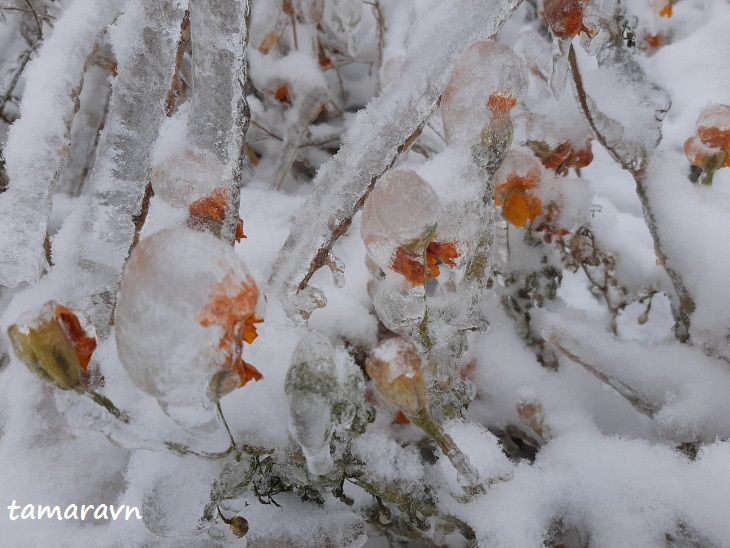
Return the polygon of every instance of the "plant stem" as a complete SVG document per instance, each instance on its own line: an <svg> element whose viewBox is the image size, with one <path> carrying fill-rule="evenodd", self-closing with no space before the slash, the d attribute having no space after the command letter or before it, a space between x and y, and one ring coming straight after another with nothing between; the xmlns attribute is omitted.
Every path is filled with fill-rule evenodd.
<svg viewBox="0 0 730 548"><path fill-rule="evenodd" d="M233 450L236 454L236 460L240 462L241 455L241 451L239 450L225 417L220 404L220 401L216 401L216 406L218 413L222 421L229 436L231 442L231 446Z"/></svg>
<svg viewBox="0 0 730 548"><path fill-rule="evenodd" d="M655 253L659 263L669 276L680 304L675 312L675 336L681 343L689 343L691 318L696 306L679 273L667 264L668 258L663 249L655 215L648 197L645 179L645 168L633 169L616 151L607 141L604 135L600 132L590 111L587 97L574 48L571 43L569 50L568 59L579 106L598 141L609 153L620 166L631 174L635 181L637 194L641 203L645 221L653 241Z"/></svg>
<svg viewBox="0 0 730 548"><path fill-rule="evenodd" d="M97 404L103 407L116 418L126 424L129 424L129 417L127 413L121 410L113 404L113 402L101 394L89 388L80 388L78 391L91 399Z"/></svg>
<svg viewBox="0 0 730 548"><path fill-rule="evenodd" d="M484 493L484 489L477 471L471 463L468 457L460 449L451 437L430 415L427 410L424 409L415 416L409 417L414 424L423 430L436 442L452 464L456 470L459 483L467 494L475 495Z"/></svg>

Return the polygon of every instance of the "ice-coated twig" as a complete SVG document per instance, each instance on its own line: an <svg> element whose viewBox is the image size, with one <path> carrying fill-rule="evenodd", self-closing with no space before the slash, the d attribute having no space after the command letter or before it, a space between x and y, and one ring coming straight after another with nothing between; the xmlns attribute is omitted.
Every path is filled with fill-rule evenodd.
<svg viewBox="0 0 730 548"><path fill-rule="evenodd" d="M481 0L459 0L453 2L435 3L417 24L414 30L400 78L389 86L357 116L337 155L320 169L314 181L314 190L298 213L289 237L278 255L269 283L273 290L283 296L289 316L295 316L310 307L294 295L306 288L313 274L324 265L334 242L347 231L356 212L360 209L376 181L395 161L409 137L426 123L446 85L452 65L463 50L476 41L494 36L522 0L501 0L497 2L485 2ZM306 297L323 300L319 294Z"/></svg>
<svg viewBox="0 0 730 548"><path fill-rule="evenodd" d="M664 107L659 106L656 115L656 141L652 143L632 143L630 139L625 138L626 131L619 123L602 113L586 91L574 48L571 43L568 58L575 94L580 108L597 139L621 167L632 175L636 184L636 191L641 203L645 222L648 228L654 244L654 249L659 263L670 278L678 300L675 312L675 335L680 342L688 342L691 317L695 309L695 302L678 271L671 266L671 262L663 248L653 208L648 196L646 184L646 168L650 154L661 138L661 120L669 106L668 102ZM624 90L632 90L637 102L658 106L667 93L649 81L641 66L624 51L614 47L615 53L610 61L622 67L622 74L626 78L630 75L632 85L624 86ZM653 101L646 100L639 94L656 95Z"/></svg>
<svg viewBox="0 0 730 548"><path fill-rule="evenodd" d="M317 117L328 98L328 94L324 80L321 85L308 90L302 90L304 97L299 101L295 101L293 116L293 120L285 135L279 161L274 173L273 185L276 189L280 190L290 171L300 146L309 126Z"/></svg>
<svg viewBox="0 0 730 548"><path fill-rule="evenodd" d="M13 17L9 23L2 11L7 10L9 6L0 9L0 21L3 25L4 35L13 37L9 40L3 40L4 56L0 61L0 115L3 121L8 121L4 111L9 101L13 98L16 87L31 57L41 43L41 35L36 32L34 38L23 29L30 27L36 27L36 23L31 21L30 12L21 0L16 0L14 10L24 15L20 17Z"/></svg>
<svg viewBox="0 0 730 548"><path fill-rule="evenodd" d="M246 70L247 21L250 7L248 1L190 0L193 71L193 91L189 121L189 137L192 145L202 150L212 152L225 165L221 186L228 190L230 200L220 238L234 245L240 198L240 187L242 164L244 160L244 142L250 119L250 115L245 93Z"/></svg>
<svg viewBox="0 0 730 548"><path fill-rule="evenodd" d="M4 259L0 267L0 285L14 286L23 281L36 281L46 269L44 246L47 220L50 214L53 188L69 152L70 125L74 115L79 84L83 77L87 59L96 45L100 29L110 23L119 10L119 0L79 0L71 5L57 23L53 33L40 50L38 58L27 68L25 89L20 107L21 117L11 129L4 152L10 186L0 199L0 214L7 231L0 243L0 254Z"/></svg>
<svg viewBox="0 0 730 548"><path fill-rule="evenodd" d="M88 313L102 338L107 334L112 318L118 285L135 233L135 218L139 215L150 171L151 152L165 114L164 103L174 70L176 46L185 7L184 3L151 3L140 0L130 0L110 35L118 63L118 74L114 83L105 130L100 138L96 161L89 180L89 195L82 213L83 221L76 246L66 251L71 257L63 257L63 265L72 272L58 272L72 286L68 288L69 301L77 308Z"/></svg>
<svg viewBox="0 0 730 548"><path fill-rule="evenodd" d="M595 366L588 363L577 355L566 348L563 343L557 335L551 335L548 340L554 346L567 358L571 361L581 366L587 371L604 383L612 388L620 395L629 402L636 411L649 417L653 418L657 411L656 405L648 401L635 390L620 380L602 371Z"/></svg>
<svg viewBox="0 0 730 548"><path fill-rule="evenodd" d="M71 146L67 163L60 176L55 190L73 196L80 196L94 160L100 132L106 118L112 86L110 76L115 63L108 38L108 34L104 32L104 37L87 61L87 65L78 99L78 111L74 117L71 129Z"/></svg>
<svg viewBox="0 0 730 548"><path fill-rule="evenodd" d="M177 100L183 88L183 81L180 73L185 53L190 43L191 37L189 10L186 10L181 25L181 32L176 52L175 69L171 86L168 92L165 106L165 110L168 117L172 116L176 105Z"/></svg>

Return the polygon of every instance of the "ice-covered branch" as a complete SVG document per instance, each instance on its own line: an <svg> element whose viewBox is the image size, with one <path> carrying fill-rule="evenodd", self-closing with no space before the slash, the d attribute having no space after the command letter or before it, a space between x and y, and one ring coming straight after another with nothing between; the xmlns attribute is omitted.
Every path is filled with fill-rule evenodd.
<svg viewBox="0 0 730 548"><path fill-rule="evenodd" d="M727 396L730 391L730 374L723 363L706 356L696 348L683 345L677 342L649 345L633 341L621 341L604 330L574 319L561 318L556 314L546 314L538 320L543 327L543 336L569 359L615 390L639 412L654 418L663 437L678 443L710 442L730 434L730 407Z"/></svg>
<svg viewBox="0 0 730 548"><path fill-rule="evenodd" d="M55 183L68 156L70 144L70 127L75 111L79 83L83 77L86 62L98 39L100 29L110 23L119 10L120 0L80 0L72 4L57 23L53 33L40 50L38 57L27 70L25 90L20 108L21 118L11 129L4 152L10 186L0 199L0 215L7 230L4 238L0 240L0 255L5 258L0 266L0 285L14 286L23 281L36 281L47 267L43 245L46 237L46 223L51 211L51 197Z"/></svg>
<svg viewBox="0 0 730 548"><path fill-rule="evenodd" d="M294 294L305 289L313 274L325 264L335 241L346 232L355 213L360 209L378 177L393 164L409 137L426 122L445 86L453 63L463 50L473 42L493 36L500 28L519 4L520 0L503 0L497 3L490 3L479 0L460 0L448 3L435 2L417 24L407 51L407 58L398 81L392 83L357 116L337 155L320 169L314 181L314 190L298 214L289 237L280 252L269 281L274 291L287 295L289 315L295 315L312 308L312 301L325 302L322 295L303 295L305 300L294 299Z"/></svg>
<svg viewBox="0 0 730 548"><path fill-rule="evenodd" d="M114 83L105 130L100 139L96 161L89 180L90 192L82 214L83 219L77 244L62 253L72 255L63 257L60 275L74 287L69 287L69 300L77 308L88 312L101 335L105 335L110 324L119 280L135 234L135 217L139 215L150 171L150 155L164 116L164 103L174 69L176 48L185 6L167 2L155 4L134 0L127 4L124 13L111 33L111 40L118 62L118 75Z"/></svg>
<svg viewBox="0 0 730 548"><path fill-rule="evenodd" d="M200 150L213 153L223 165L223 179L219 185L228 191L229 201L221 237L233 245L235 237L240 196L240 182L245 138L250 118L248 105L245 94L246 66L247 22L250 1L191 0L191 26L193 54L193 93L188 124L190 143Z"/></svg>
<svg viewBox="0 0 730 548"><path fill-rule="evenodd" d="M681 342L688 342L691 316L695 309L695 303L679 273L672 266L662 244L653 209L647 193L645 177L650 156L661 139L661 123L671 104L669 97L665 91L650 81L642 68L624 47L609 43L599 53L599 70L594 79L596 84L607 80L621 82L623 93L620 105L613 101L600 102L600 107L586 89L584 78L579 68L574 46L570 46L568 58L575 93L579 106L597 139L622 168L632 174L636 184L636 191L641 203L645 221L652 237L657 258L671 280L677 297L675 334ZM640 109L625 109L626 104L640 104ZM612 110L610 114L604 111L607 105ZM614 27L619 25L619 18L613 21Z"/></svg>

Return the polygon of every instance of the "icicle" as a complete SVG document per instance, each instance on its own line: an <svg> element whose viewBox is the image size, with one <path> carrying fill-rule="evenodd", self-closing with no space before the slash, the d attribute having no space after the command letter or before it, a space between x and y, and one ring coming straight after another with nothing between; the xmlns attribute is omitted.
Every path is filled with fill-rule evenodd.
<svg viewBox="0 0 730 548"><path fill-rule="evenodd" d="M326 336L316 331L308 331L303 336L295 352L286 378L285 389L289 404L289 433L301 445L310 473L319 475L326 474L334 464L330 452L330 440L333 428L332 409L338 386L332 346Z"/></svg>
<svg viewBox="0 0 730 548"><path fill-rule="evenodd" d="M344 274L345 270L345 265L343 261L330 252L327 259L327 265L332 273L333 281L334 285L338 288L343 288L345 285L345 278Z"/></svg>

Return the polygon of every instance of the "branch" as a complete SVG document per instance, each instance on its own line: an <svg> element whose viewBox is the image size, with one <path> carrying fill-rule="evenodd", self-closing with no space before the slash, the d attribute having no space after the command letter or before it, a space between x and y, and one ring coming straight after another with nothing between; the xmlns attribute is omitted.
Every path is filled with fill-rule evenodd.
<svg viewBox="0 0 730 548"><path fill-rule="evenodd" d="M573 362L581 366L598 379L612 388L629 402L636 411L651 418L653 418L658 410L655 405L646 401L632 388L623 382L599 370L565 348L556 336L552 335L548 339L550 343L558 349L562 354Z"/></svg>
<svg viewBox="0 0 730 548"><path fill-rule="evenodd" d="M641 203L645 221L654 243L654 248L658 261L669 277L679 301L679 305L676 314L675 335L679 341L685 343L689 341L689 332L692 315L695 309L695 302L685 285L679 273L668 265L668 258L663 249L655 216L647 193L645 173L649 150L639 150L639 161L633 161L622 153L614 142L610 142L597 123L595 105L586 92L573 45L571 44L569 50L568 58L578 103L588 123L599 142L622 168L630 173L636 182L636 191ZM633 70L642 70L636 65Z"/></svg>
<svg viewBox="0 0 730 548"><path fill-rule="evenodd" d="M151 3L140 0L131 0L111 36L118 60L118 74L114 82L105 129L100 138L95 163L87 185L89 191L82 215L83 220L76 244L63 252L67 256L56 262L65 268L55 272L63 282L69 304L90 316L100 336L106 336L112 321L118 285L135 233L135 220L140 214L146 187L150 176L151 152L163 120L165 99L174 70L176 46L185 7L167 3Z"/></svg>
<svg viewBox="0 0 730 548"><path fill-rule="evenodd" d="M392 166L404 149L409 137L425 124L433 111L445 86L453 64L463 50L473 42L493 36L509 18L522 0L504 0L487 4L480 0L460 0L455 2L439 3L420 20L413 32L401 78L388 87L359 114L348 132L338 153L320 169L314 181L314 189L296 217L291 233L278 256L269 281L271 288L283 298L289 316L306 316L314 307L325 304L324 296L314 291L298 296L307 286L314 273L325 264L334 244L348 229L356 212L361 208L378 178Z"/></svg>
<svg viewBox="0 0 730 548"><path fill-rule="evenodd" d="M25 89L20 107L21 117L11 128L4 151L9 182L8 190L0 196L0 216L8 228L0 242L0 256L5 257L0 266L0 285L14 286L23 281L36 281L47 267L44 250L48 218L51 212L51 199L56 181L66 161L70 148L70 126L77 107L76 103L87 62L97 43L99 29L110 23L116 15L118 3L113 0L81 0L71 5L58 22L54 32L44 44L38 56L27 69ZM33 139L33 146L29 147L29 138Z"/></svg>

